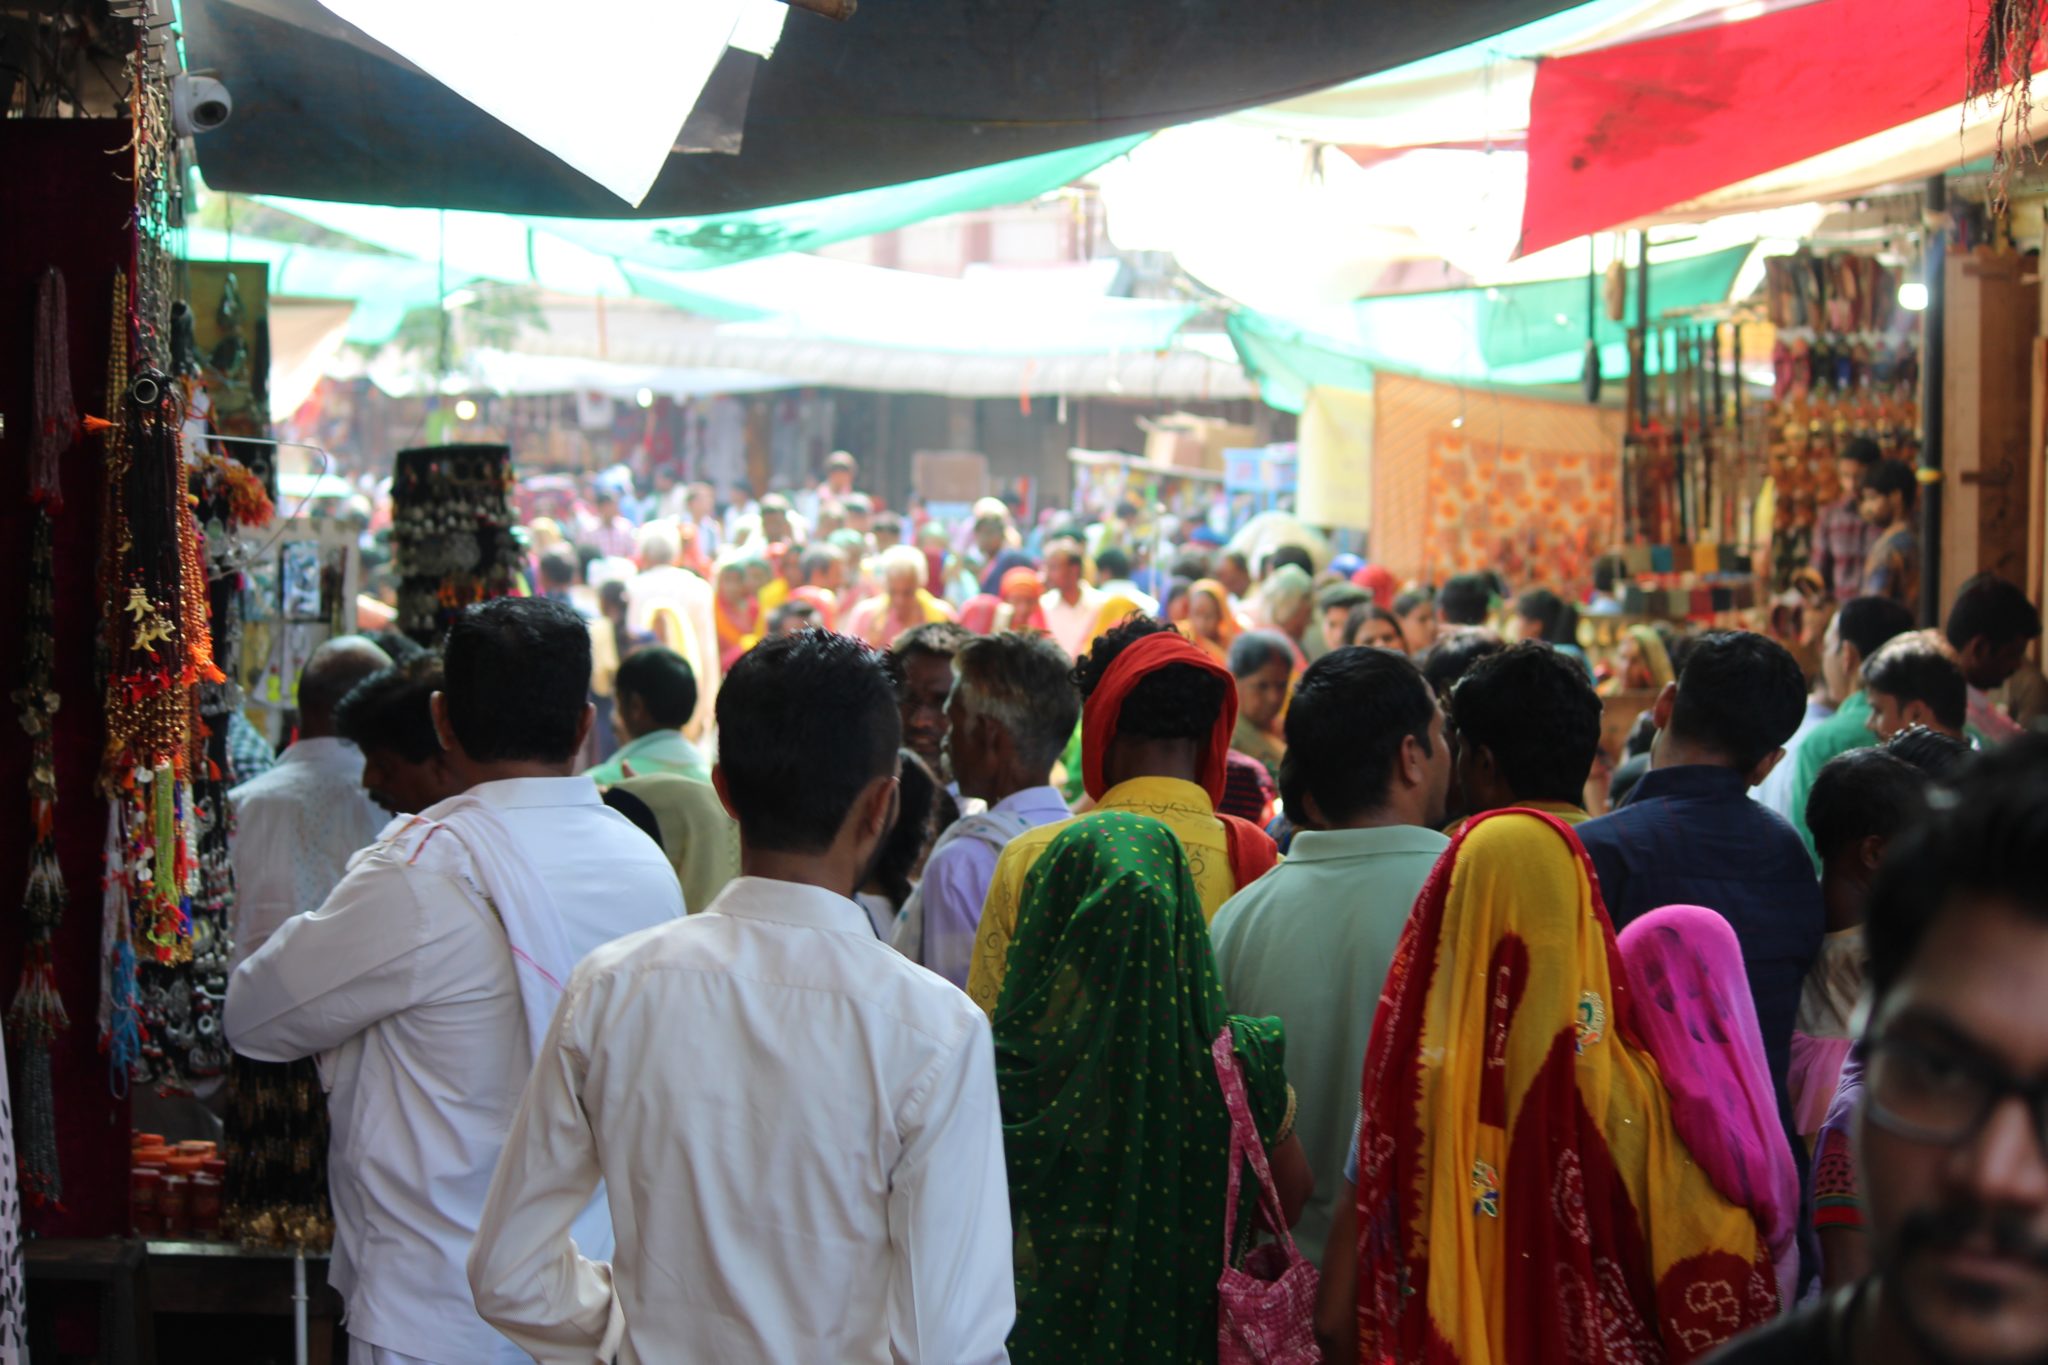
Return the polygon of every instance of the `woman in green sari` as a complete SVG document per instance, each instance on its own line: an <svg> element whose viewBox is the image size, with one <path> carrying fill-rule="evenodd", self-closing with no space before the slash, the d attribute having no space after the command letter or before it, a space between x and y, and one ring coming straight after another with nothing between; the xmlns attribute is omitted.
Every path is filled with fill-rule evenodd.
<svg viewBox="0 0 2048 1365"><path fill-rule="evenodd" d="M1292 1128L1292 1095L1284 1079L1280 1022L1226 1016L1201 905L1180 843L1165 825L1147 817L1107 812L1078 819L1054 841L1030 873L993 1025L1015 1240L1018 1318L1009 1342L1012 1361L1214 1361L1230 1123L1210 1052L1217 1033L1228 1021L1245 1077L1252 1115L1267 1145L1286 1216L1296 1218L1313 1182ZM1238 1225L1241 1242L1257 1226L1256 1185L1246 1168Z"/></svg>

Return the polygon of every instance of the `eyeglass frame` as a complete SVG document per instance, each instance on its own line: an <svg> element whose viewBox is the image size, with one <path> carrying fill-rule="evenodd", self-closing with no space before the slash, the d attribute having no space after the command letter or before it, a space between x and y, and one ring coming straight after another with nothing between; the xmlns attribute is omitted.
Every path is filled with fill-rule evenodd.
<svg viewBox="0 0 2048 1365"><path fill-rule="evenodd" d="M1959 1147L1979 1137L1994 1112L2008 1099L2017 1098L2026 1106L2041 1153L2048 1157L2048 1074L2032 1080L2021 1079L2005 1068L1980 1057L1962 1056L1954 1059L1986 1087L1987 1094L1977 1113L1952 1135L1916 1125L1887 1109L1879 1098L1875 1079L1880 1057L1887 1052L1929 1052L1929 1046L1907 1038L1876 1035L1864 1040L1865 1065L1864 1082L1867 1115L1874 1123L1896 1137L1932 1146Z"/></svg>

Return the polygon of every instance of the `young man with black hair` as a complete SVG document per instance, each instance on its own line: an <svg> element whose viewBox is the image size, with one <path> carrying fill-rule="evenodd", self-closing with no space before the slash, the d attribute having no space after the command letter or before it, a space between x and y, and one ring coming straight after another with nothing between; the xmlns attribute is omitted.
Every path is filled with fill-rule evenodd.
<svg viewBox="0 0 2048 1365"><path fill-rule="evenodd" d="M464 790L461 780L453 771L434 726L431 698L444 684L440 654L422 651L413 658L381 671L362 681L345 696L336 711L336 733L361 751L363 762L360 781L364 792L389 815L418 814Z"/></svg>
<svg viewBox="0 0 2048 1365"><path fill-rule="evenodd" d="M1861 515L1862 482L1866 473L1880 462L1883 454L1874 441L1859 436L1843 447L1837 460L1839 498L1821 509L1814 528L1811 566L1820 574L1830 595L1839 602L1860 594L1869 553L1880 531Z"/></svg>
<svg viewBox="0 0 2048 1365"><path fill-rule="evenodd" d="M1001 1361L1015 1313L1007 1187L989 1024L959 991L881 943L853 893L867 878L897 819L899 719L886 656L848 637L808 631L763 643L736 663L716 707L722 747L713 782L739 826L743 875L698 914L597 950L572 974L506 1144L468 1270L480 1311L538 1361L941 1361L972 1365ZM619 1250L608 1267L571 1238L571 1218L601 1180L618 1195Z"/></svg>
<svg viewBox="0 0 2048 1365"><path fill-rule="evenodd" d="M1206 917L1211 918L1231 896L1270 867L1277 855L1271 840L1254 827L1218 814L1237 699L1230 674L1163 620L1131 616L1104 633L1073 671L1073 681L1083 700L1083 780L1096 810L1124 810L1149 816L1169 825L1182 843ZM1027 878L1034 863L1070 821L1030 829L1009 843L997 865L977 934L967 991L975 1003L991 1014L998 999ZM1111 712L1109 699L1122 698Z"/></svg>
<svg viewBox="0 0 2048 1365"><path fill-rule="evenodd" d="M1435 829L1443 820L1452 764L1442 713L1417 667L1404 654L1354 646L1328 654L1305 671L1285 720L1288 749L1280 780L1288 809L1304 827L1294 834L1287 861L1229 900L1211 924L1218 974L1230 1009L1239 1014L1281 1017L1286 1027L1288 1071L1299 1098L1296 1129L1318 1180L1294 1234L1308 1256L1320 1258L1331 1223L1358 1104L1359 1078L1386 972L1417 895L1448 840Z"/></svg>
<svg viewBox="0 0 2048 1365"><path fill-rule="evenodd" d="M1822 643L1822 668L1825 685L1836 703L1835 714L1807 729L1785 761L1793 770L1788 782L1771 797L1772 808L1787 818L1812 852L1813 842L1804 817L1808 796L1821 768L1836 756L1874 742L1867 725L1872 701L1864 689L1864 664L1888 643L1914 629L1913 615L1903 605L1883 597L1865 596L1844 601L1827 627Z"/></svg>
<svg viewBox="0 0 2048 1365"><path fill-rule="evenodd" d="M1479 574L1460 574L1448 579L1438 592L1435 601L1436 616L1442 626L1456 628L1475 628L1485 625L1494 601L1493 587L1487 577Z"/></svg>
<svg viewBox="0 0 2048 1365"><path fill-rule="evenodd" d="M895 663L898 680L899 713L904 746L919 755L950 790L954 783L945 752L948 729L947 703L954 686L954 658L975 635L954 622L932 622L912 628L898 638L888 652Z"/></svg>
<svg viewBox="0 0 2048 1365"><path fill-rule="evenodd" d="M1039 603L1053 638L1074 659L1085 653L1089 639L1108 597L1085 579L1085 552L1082 541L1071 532L1053 537L1045 546L1045 577L1049 589Z"/></svg>
<svg viewBox="0 0 2048 1365"><path fill-rule="evenodd" d="M224 1028L236 1051L262 1061L287 1061L324 1054L332 1135L329 1177L337 1233L331 1280L344 1295L354 1362L462 1364L523 1359L478 1316L464 1267L506 1131L571 968L598 945L683 915L676 875L656 844L601 802L595 784L574 772L574 757L591 723L588 630L567 604L542 598L502 598L469 607L452 623L443 657L444 687L431 698L435 727L464 793L385 830L317 910L294 917L232 974L226 998ZM582 1244L601 1257L611 1254L610 1210L585 1193L569 1211Z"/></svg>
<svg viewBox="0 0 2048 1365"><path fill-rule="evenodd" d="M1920 548L1912 523L1917 497L1917 480L1914 469L1900 461L1880 460L1864 474L1861 486L1861 515L1878 531L1863 568L1861 592L1894 600L1917 616L1921 585Z"/></svg>
<svg viewBox="0 0 2048 1365"><path fill-rule="evenodd" d="M1527 641L1479 658L1451 690L1447 708L1457 741L1456 783L1460 809L1467 817L1510 806L1546 812L1573 826L1588 820L1583 795L1600 743L1603 706L1582 664L1539 641Z"/></svg>
<svg viewBox="0 0 2048 1365"><path fill-rule="evenodd" d="M1345 636L1350 624L1353 610L1373 603L1372 593L1349 582L1327 584L1316 595L1316 612L1321 627L1320 632L1311 632L1304 642L1305 647L1319 641L1321 646L1312 652L1318 657L1345 647Z"/></svg>
<svg viewBox="0 0 2048 1365"><path fill-rule="evenodd" d="M1418 657L1417 662L1425 677L1440 700L1447 700L1458 681L1481 659L1501 652L1508 647L1498 634L1487 627L1456 631L1439 639Z"/></svg>
<svg viewBox="0 0 2048 1365"><path fill-rule="evenodd" d="M2048 977L2048 740L2027 736L1975 761L1958 779L1954 800L1937 806L1895 841L1874 884L1867 917L1869 1008L1862 1044L1867 1060L1853 1126L1873 1271L1808 1308L1725 1348L1715 1365L2001 1365L2048 1359L2048 1013L2041 1008L2041 982Z"/></svg>
<svg viewBox="0 0 2048 1365"><path fill-rule="evenodd" d="M670 773L701 780L709 779L709 762L682 733L698 707L698 685L693 670L680 653L662 646L648 646L635 651L620 663L615 673L612 723L620 745L609 758L587 771L600 786L609 786L627 776Z"/></svg>
<svg viewBox="0 0 2048 1365"><path fill-rule="evenodd" d="M1390 605L1390 609L1397 618L1411 655L1419 660L1437 642L1439 630L1434 594L1426 588L1415 588L1400 593Z"/></svg>
<svg viewBox="0 0 2048 1365"><path fill-rule="evenodd" d="M1963 739L1968 713L1968 688L1961 672L1946 650L1928 634L1913 632L1892 640L1867 662L1863 671L1864 691L1870 703L1867 726L1876 743L1883 743L1909 727L1921 725L1958 740Z"/></svg>
<svg viewBox="0 0 2048 1365"><path fill-rule="evenodd" d="M1597 872L1602 898L1616 932L1647 912L1671 904L1711 907L1729 921L1740 944L1769 1066L1791 1144L1789 1107L1785 1099L1791 1035L1803 985L1820 949L1826 916L1806 848L1785 820L1748 798L1748 791L1782 759L1782 746L1798 726L1805 710L1805 676L1788 651L1760 633L1712 631L1698 638L1677 681L1662 689L1650 712L1658 730L1648 771L1618 810L1579 826L1577 832Z"/></svg>
<svg viewBox="0 0 2048 1365"><path fill-rule="evenodd" d="M2041 614L2020 588L1992 574L1981 573L1965 581L1952 605L1944 629L1945 638L1968 685L1968 731L1983 746L2004 743L2024 733L2024 729L1993 701L1989 694L2006 685L2023 667L2026 650L2042 633Z"/></svg>

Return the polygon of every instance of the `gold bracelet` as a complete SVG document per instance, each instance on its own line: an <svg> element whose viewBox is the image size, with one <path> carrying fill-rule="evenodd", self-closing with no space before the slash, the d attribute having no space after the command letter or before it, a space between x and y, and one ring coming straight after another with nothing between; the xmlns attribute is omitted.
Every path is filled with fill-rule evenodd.
<svg viewBox="0 0 2048 1365"><path fill-rule="evenodd" d="M1286 1085L1287 1105L1283 1119L1276 1135L1269 1145L1269 1150L1283 1144L1293 1135L1297 1109L1297 1097L1295 1089L1290 1083Z"/></svg>

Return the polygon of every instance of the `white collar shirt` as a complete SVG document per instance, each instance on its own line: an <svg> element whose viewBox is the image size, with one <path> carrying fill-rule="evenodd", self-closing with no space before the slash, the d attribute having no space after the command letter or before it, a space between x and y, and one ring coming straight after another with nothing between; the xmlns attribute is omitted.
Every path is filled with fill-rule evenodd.
<svg viewBox="0 0 2048 1365"><path fill-rule="evenodd" d="M1046 592L1040 603L1049 631L1057 643L1072 657L1078 658L1088 642L1088 637L1107 599L1100 589L1084 581L1081 585L1075 601L1069 604L1058 591Z"/></svg>
<svg viewBox="0 0 2048 1365"><path fill-rule="evenodd" d="M985 1016L958 990L879 942L859 904L818 887L741 877L703 912L599 950L574 972L507 1142L468 1268L479 1312L539 1362L760 1361L974 1365L1003 1361L1015 1313L1009 1208L991 1037ZM610 1196L618 1245L609 1266L579 1254L570 1221L602 1177Z"/></svg>
<svg viewBox="0 0 2048 1365"><path fill-rule="evenodd" d="M463 1269L501 1147L531 1067L528 1034L506 933L480 889L464 848L435 824L430 811L395 823L355 861L324 905L289 921L231 977L223 1021L235 1050L260 1061L287 1061L317 1054L330 1094L329 1183L337 1233L330 1280L344 1296L352 1339L443 1365L522 1359L476 1314ZM657 845L601 801L594 782L576 776L487 782L469 793L493 805L549 891L577 959L613 939L681 917L684 907L675 874ZM609 1245L602 1209L578 1224L588 1242Z"/></svg>
<svg viewBox="0 0 2048 1365"><path fill-rule="evenodd" d="M355 853L373 843L388 819L362 788L364 757L354 745L335 737L301 739L288 747L269 770L229 792L236 816L230 851L236 888L230 970L256 950L290 917L317 908L340 881Z"/></svg>

